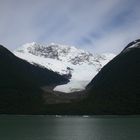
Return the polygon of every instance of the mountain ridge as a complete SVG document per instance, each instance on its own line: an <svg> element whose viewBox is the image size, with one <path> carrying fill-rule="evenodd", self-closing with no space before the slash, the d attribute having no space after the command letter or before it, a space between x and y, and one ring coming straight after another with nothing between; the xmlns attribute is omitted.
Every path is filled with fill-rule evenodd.
<svg viewBox="0 0 140 140"><path fill-rule="evenodd" d="M46 69L31 64L24 60L17 57L7 49L1 45L0 48L0 113L21 113L25 114L38 112L41 108L44 102L43 96L43 92L41 88L43 86L55 86L63 83L67 83L69 80L64 76L58 74L45 68Z"/></svg>
<svg viewBox="0 0 140 140"><path fill-rule="evenodd" d="M92 80L88 85L87 88L89 95L87 100L92 104L89 105L93 106L93 110L98 114L124 114L122 115L129 114L139 114L140 112L140 85L139 87L140 79L140 40L136 40L128 44L122 52L113 59L105 66L102 69Z"/></svg>

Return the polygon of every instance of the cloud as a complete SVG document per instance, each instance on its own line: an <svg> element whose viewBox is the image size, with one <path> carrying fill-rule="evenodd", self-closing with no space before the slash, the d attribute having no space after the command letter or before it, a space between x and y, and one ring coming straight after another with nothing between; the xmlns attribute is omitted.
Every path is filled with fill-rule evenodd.
<svg viewBox="0 0 140 140"><path fill-rule="evenodd" d="M34 41L44 43L49 43L54 42L62 44L74 45L80 48L99 53L106 52L111 52L118 53L126 44L135 39L139 38L140 32L139 27L140 23L140 19L139 15L140 11L138 7L140 3L138 0L129 1L129 0L91 0L32 0L23 0L25 1L17 0L1 0L0 9L0 42L12 50L20 46L25 43Z"/></svg>

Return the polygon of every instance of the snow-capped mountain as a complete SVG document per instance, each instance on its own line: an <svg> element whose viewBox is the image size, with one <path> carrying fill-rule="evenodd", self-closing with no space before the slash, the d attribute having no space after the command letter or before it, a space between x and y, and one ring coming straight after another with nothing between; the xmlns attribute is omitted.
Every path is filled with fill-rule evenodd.
<svg viewBox="0 0 140 140"><path fill-rule="evenodd" d="M53 43L49 45L42 45L34 42L32 43L28 43L17 49L14 52L15 55L33 64L39 65L46 68L56 72L62 75L69 75L70 79L69 83L65 85L60 85L58 86L53 90L68 93L76 91L84 90L86 86L100 70L101 68L113 58L116 56L113 54L108 54L96 55L98 54L93 55L93 54L83 50L75 48L74 46L59 45Z"/></svg>

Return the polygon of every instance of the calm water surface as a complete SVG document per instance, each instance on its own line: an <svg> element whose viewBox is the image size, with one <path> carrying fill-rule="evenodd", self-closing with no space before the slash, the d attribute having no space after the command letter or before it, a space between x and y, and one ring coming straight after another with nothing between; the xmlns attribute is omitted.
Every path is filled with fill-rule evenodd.
<svg viewBox="0 0 140 140"><path fill-rule="evenodd" d="M0 140L140 140L140 117L99 117L101 116L96 117L92 117L72 116L64 116L60 117L50 116L0 116Z"/></svg>

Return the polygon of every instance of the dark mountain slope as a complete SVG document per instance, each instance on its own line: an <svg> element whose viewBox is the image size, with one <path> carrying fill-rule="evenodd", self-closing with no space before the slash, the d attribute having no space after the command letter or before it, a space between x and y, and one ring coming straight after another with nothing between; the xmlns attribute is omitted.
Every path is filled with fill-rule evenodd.
<svg viewBox="0 0 140 140"><path fill-rule="evenodd" d="M88 106L90 111L95 113L96 114L140 114L140 48L140 44L138 39L137 41L133 42L128 46L116 57L104 67L102 69L95 77L87 87L89 91L88 100L87 98Z"/></svg>
<svg viewBox="0 0 140 140"><path fill-rule="evenodd" d="M19 114L20 112L24 114L25 113L34 113L40 110L40 106L43 104L42 97L42 92L40 88L40 87L45 86L52 86L57 85L61 83L65 83L68 82L68 79L56 73L40 67L32 65L29 63L23 60L18 58L12 54L12 53L2 46L0 46L0 112L3 113L17 113Z"/></svg>

